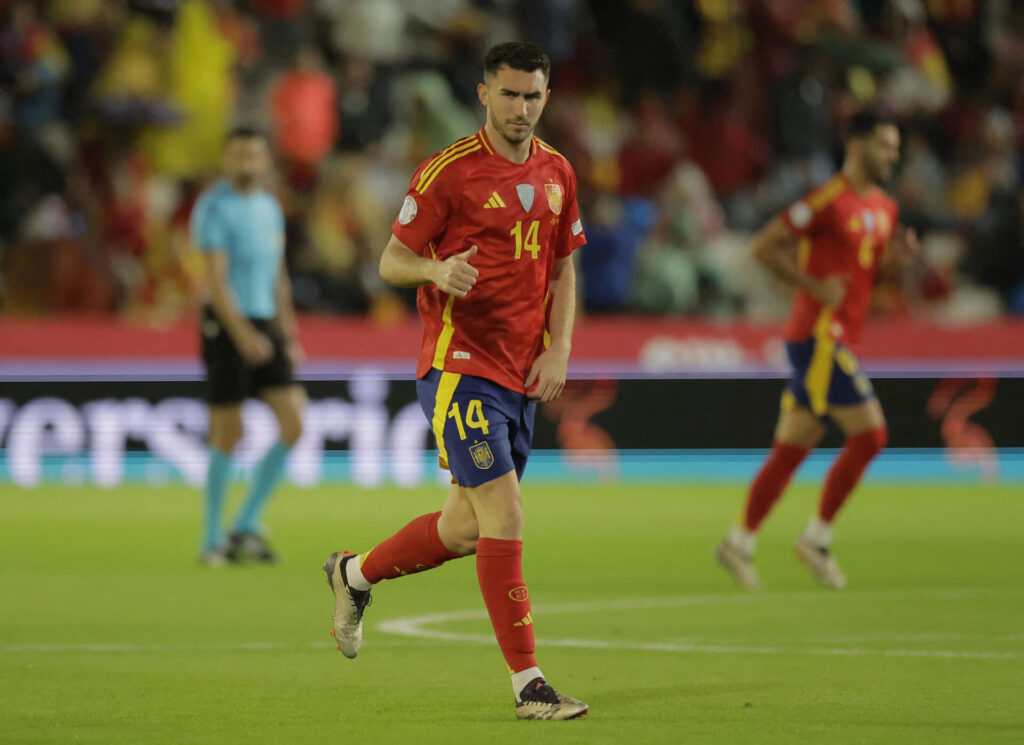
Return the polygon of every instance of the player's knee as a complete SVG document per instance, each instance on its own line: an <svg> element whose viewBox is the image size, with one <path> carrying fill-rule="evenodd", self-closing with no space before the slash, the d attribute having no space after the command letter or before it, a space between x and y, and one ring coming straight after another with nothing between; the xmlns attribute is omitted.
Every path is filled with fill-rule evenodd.
<svg viewBox="0 0 1024 745"><path fill-rule="evenodd" d="M467 556L475 553L477 541L479 537L479 528L475 519L466 518L460 520L442 516L437 525L439 537L447 549L460 556Z"/></svg>
<svg viewBox="0 0 1024 745"><path fill-rule="evenodd" d="M521 503L517 500L508 500L489 505L482 515L478 513L480 527L485 530L487 535L496 537L513 538L521 536L523 525L523 517Z"/></svg>
<svg viewBox="0 0 1024 745"><path fill-rule="evenodd" d="M293 421L286 421L281 423L280 438L284 445L290 448L301 438L303 431L302 420L296 417Z"/></svg>
<svg viewBox="0 0 1024 745"><path fill-rule="evenodd" d="M850 445L856 448L867 457L873 457L882 451L886 446L888 442L888 428L884 425L878 428L861 432L848 438Z"/></svg>
<svg viewBox="0 0 1024 745"><path fill-rule="evenodd" d="M460 556L466 556L475 554L476 550L476 546L479 536L475 535L464 534L456 536L449 540L444 541L446 548Z"/></svg>
<svg viewBox="0 0 1024 745"><path fill-rule="evenodd" d="M240 423L228 422L223 422L211 429L209 440L211 446L225 453L233 453L242 436L242 428Z"/></svg>

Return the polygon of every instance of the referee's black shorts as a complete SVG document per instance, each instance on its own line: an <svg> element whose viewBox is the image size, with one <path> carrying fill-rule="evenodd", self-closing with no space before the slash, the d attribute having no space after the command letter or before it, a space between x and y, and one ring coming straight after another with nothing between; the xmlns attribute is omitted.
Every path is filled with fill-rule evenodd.
<svg viewBox="0 0 1024 745"><path fill-rule="evenodd" d="M267 336L273 346L273 355L267 362L257 365L252 365L244 360L227 331L209 306L204 306L200 320L200 330L203 359L206 371L207 389L207 402L213 405L225 405L239 403L250 397L257 397L264 389L292 385L294 380L292 363L287 353L287 343L277 319L248 319L256 329Z"/></svg>

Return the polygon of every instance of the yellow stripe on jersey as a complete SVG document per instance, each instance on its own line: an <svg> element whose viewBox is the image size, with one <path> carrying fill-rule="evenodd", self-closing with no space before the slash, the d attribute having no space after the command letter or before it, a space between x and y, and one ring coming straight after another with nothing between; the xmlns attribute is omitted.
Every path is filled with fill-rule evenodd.
<svg viewBox="0 0 1024 745"><path fill-rule="evenodd" d="M432 422L432 426L439 452L439 459L441 467L448 468L447 452L443 434L449 408L457 386L461 378L461 374L442 372L436 394Z"/></svg>
<svg viewBox="0 0 1024 745"><path fill-rule="evenodd" d="M418 185L422 183L430 174L434 172L440 163L449 155L456 150L473 143L476 139L472 137L468 137L459 139L436 155L427 165L421 174Z"/></svg>
<svg viewBox="0 0 1024 745"><path fill-rule="evenodd" d="M435 349L435 354L432 365L433 369L444 370L444 363L450 343L454 333L454 329L452 321L452 310L455 299L455 295L449 295L442 316L444 326L438 338Z"/></svg>
<svg viewBox="0 0 1024 745"><path fill-rule="evenodd" d="M551 347L551 338L547 324L546 322L543 331L543 346L546 351ZM544 313L547 314L548 304L551 298L550 291L546 293L543 303Z"/></svg>
<svg viewBox="0 0 1024 745"><path fill-rule="evenodd" d="M500 195L495 191L492 198L496 203L497 206L505 209L506 205Z"/></svg>
<svg viewBox="0 0 1024 745"><path fill-rule="evenodd" d="M824 306L814 326L815 348L804 381L812 411L817 416L822 416L827 412L828 404L827 397L834 365L834 357L835 343L830 334L830 327L832 319L832 309Z"/></svg>
<svg viewBox="0 0 1024 745"><path fill-rule="evenodd" d="M416 189L421 195L425 192L436 177L444 168L452 162L481 149L480 143L473 141L468 147L458 150L454 150L441 161L437 165L429 177L422 177Z"/></svg>
<svg viewBox="0 0 1024 745"><path fill-rule="evenodd" d="M535 143L541 148L547 152L555 155L563 159L563 160L567 160L564 155L563 155L545 142L539 138L535 137L534 138Z"/></svg>
<svg viewBox="0 0 1024 745"><path fill-rule="evenodd" d="M837 198L846 188L846 182L842 177L837 175L832 178L809 196L806 201L813 211L817 213L821 211Z"/></svg>
<svg viewBox="0 0 1024 745"><path fill-rule="evenodd" d="M797 257L798 267L801 269L806 269L809 261L811 249L811 241L808 236L804 236L799 239L797 246Z"/></svg>
<svg viewBox="0 0 1024 745"><path fill-rule="evenodd" d="M489 154L495 154L493 150L489 144L486 138L482 132L478 132L477 136L485 149L487 150Z"/></svg>

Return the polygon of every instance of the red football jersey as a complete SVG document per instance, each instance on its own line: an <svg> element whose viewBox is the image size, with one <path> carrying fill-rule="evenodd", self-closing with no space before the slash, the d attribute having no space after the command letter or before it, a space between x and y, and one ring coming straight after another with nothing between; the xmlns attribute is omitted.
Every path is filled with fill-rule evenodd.
<svg viewBox="0 0 1024 745"><path fill-rule="evenodd" d="M417 368L417 377L423 377L431 368L483 377L517 392L524 392L524 382L534 361L549 343L545 320L550 301L549 286L555 259L565 257L586 242L578 212L576 175L567 160L540 139L532 138L530 158L518 165L497 154L482 128L477 134L459 140L422 164L416 171L393 229L395 237L415 252L442 260L476 245L479 250L469 262L480 272L475 285L464 299L445 294L432 284L418 288L417 307L425 328Z"/></svg>
<svg viewBox="0 0 1024 745"><path fill-rule="evenodd" d="M896 203L880 189L874 187L859 195L841 172L783 212L781 218L798 240L798 265L813 277L822 278L834 274L847 276L846 292L839 309L825 307L802 290L797 290L785 334L788 341L802 341L814 334L826 334L850 347L856 348L867 311L879 264L897 221L898 211Z"/></svg>

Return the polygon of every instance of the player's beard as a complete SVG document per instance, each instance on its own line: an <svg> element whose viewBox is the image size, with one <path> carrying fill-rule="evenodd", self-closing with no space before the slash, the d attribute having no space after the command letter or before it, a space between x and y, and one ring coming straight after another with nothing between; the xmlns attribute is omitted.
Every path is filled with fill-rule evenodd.
<svg viewBox="0 0 1024 745"><path fill-rule="evenodd" d="M240 191L248 191L255 187L258 181L258 176L253 173L235 173L231 179L234 186Z"/></svg>
<svg viewBox="0 0 1024 745"><path fill-rule="evenodd" d="M527 123L525 128L521 133L516 131L511 131L511 126L514 122L507 122L504 127L500 125L496 117L492 115L492 123L494 127L502 136L507 141L512 144L520 144L525 141L529 140L532 136L534 127Z"/></svg>
<svg viewBox="0 0 1024 745"><path fill-rule="evenodd" d="M882 185L890 179L892 175L892 166L890 166L887 174L884 164L870 157L864 158L864 169L866 174L871 182L876 185Z"/></svg>

